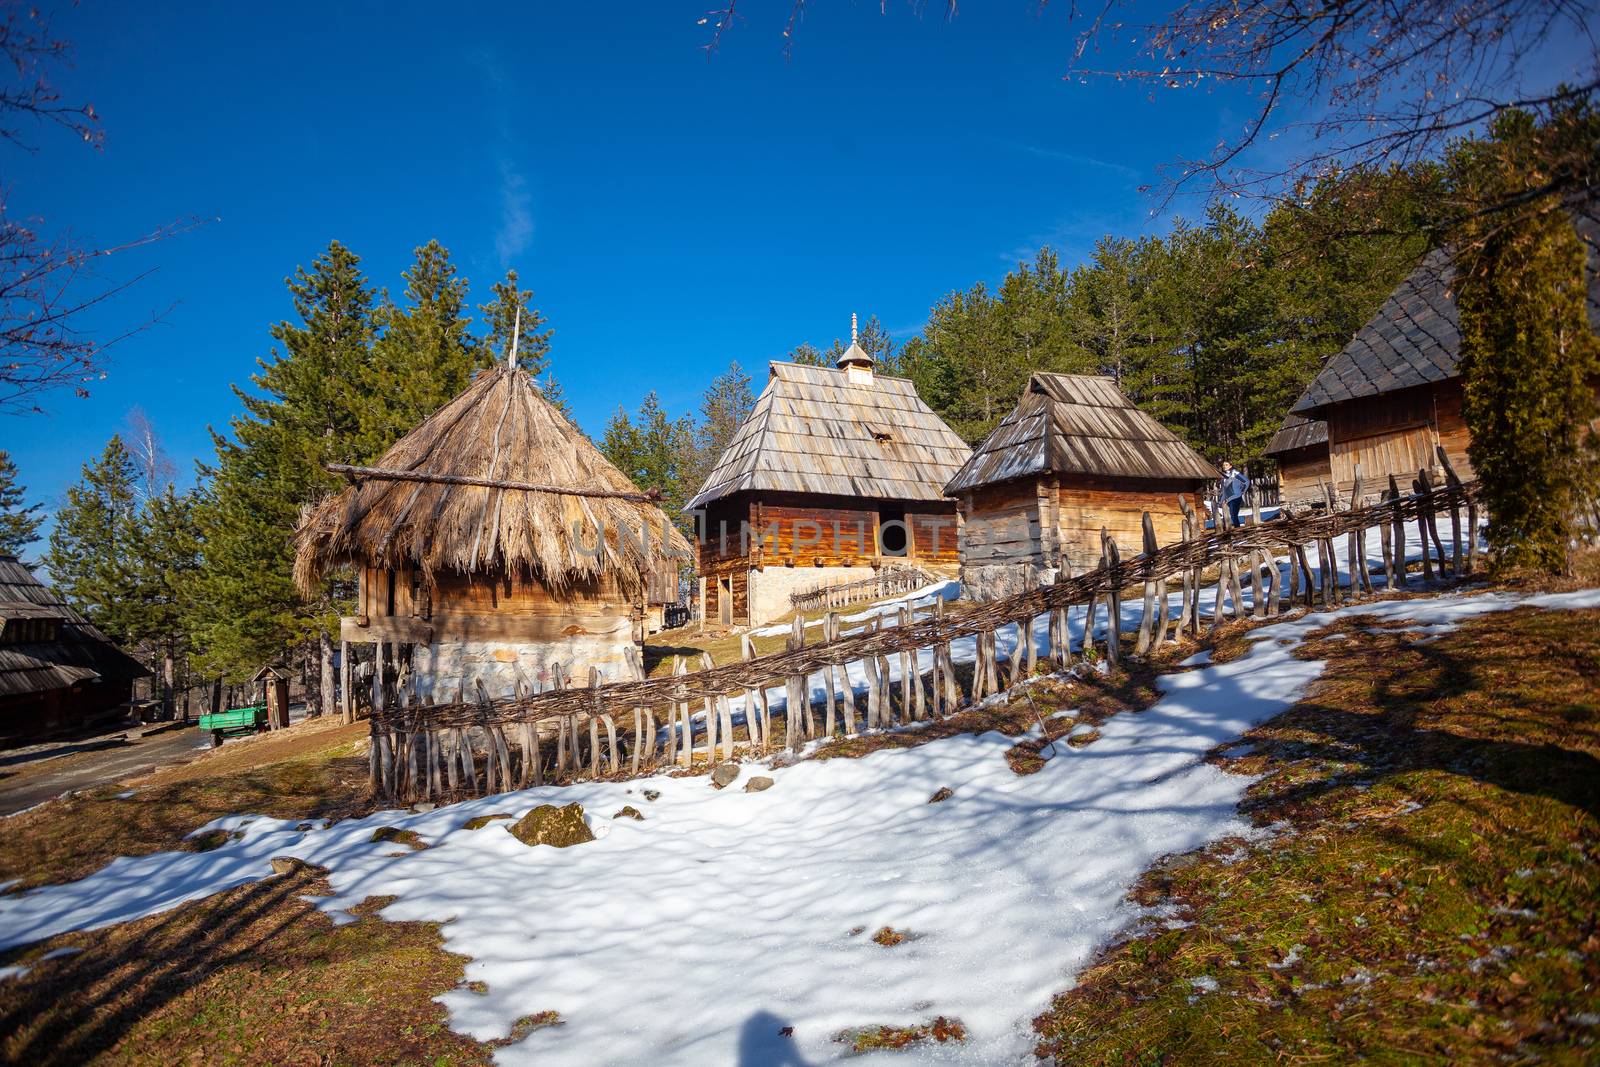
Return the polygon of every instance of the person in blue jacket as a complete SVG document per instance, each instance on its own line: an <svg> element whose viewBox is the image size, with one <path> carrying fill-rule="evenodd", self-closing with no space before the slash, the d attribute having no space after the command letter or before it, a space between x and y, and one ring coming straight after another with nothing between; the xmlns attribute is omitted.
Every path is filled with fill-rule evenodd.
<svg viewBox="0 0 1600 1067"><path fill-rule="evenodd" d="M1221 467L1223 474L1221 486L1223 498L1228 508L1232 527L1241 526L1240 511L1244 495L1249 487L1249 479L1242 471L1236 470L1229 461L1224 460Z"/></svg>

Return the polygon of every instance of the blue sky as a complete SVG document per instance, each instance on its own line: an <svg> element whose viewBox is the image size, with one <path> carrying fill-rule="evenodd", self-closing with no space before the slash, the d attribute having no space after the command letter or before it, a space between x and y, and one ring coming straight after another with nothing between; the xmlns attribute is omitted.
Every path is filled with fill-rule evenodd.
<svg viewBox="0 0 1600 1067"><path fill-rule="evenodd" d="M1074 35L1063 12L1022 1L963 5L957 19L859 0L813 1L788 61L779 36L789 0L745 0L744 17L707 61L701 2L533 4L502 12L481 4L133 5L88 0L55 12L55 30L76 45L75 65L58 78L69 100L90 100L103 117L107 143L100 153L40 130L34 155L2 146L11 210L110 244L191 215L214 222L109 262L109 280L154 273L95 314L90 326L108 336L157 313L161 322L117 346L110 374L88 400L49 396L47 414L0 420L0 446L11 451L32 497L51 506L136 405L150 416L186 480L238 406L230 391L270 351L269 324L292 314L283 279L336 238L358 252L372 281L397 291L415 246L436 237L451 250L480 303L507 266L516 266L554 328L553 364L582 426L596 435L619 402L632 407L653 387L674 414L692 408L709 379L734 359L756 374L802 340L822 345L847 332L850 313L877 314L898 337L913 333L942 294L1003 273L1046 242L1076 263L1099 236L1164 230L1139 187L1180 154L1198 155L1237 129L1239 100L1204 92L1159 96L1129 84L1064 80Z"/></svg>

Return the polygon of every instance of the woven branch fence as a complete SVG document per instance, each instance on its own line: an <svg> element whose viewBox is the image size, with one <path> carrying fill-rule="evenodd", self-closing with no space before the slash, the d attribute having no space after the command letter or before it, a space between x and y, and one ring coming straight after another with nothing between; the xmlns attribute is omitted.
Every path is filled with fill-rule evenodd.
<svg viewBox="0 0 1600 1067"><path fill-rule="evenodd" d="M919 619L903 605L894 626L875 618L859 633L841 637L837 613L824 617L822 642L806 646L804 622L797 617L786 650L757 657L747 636L741 661L716 665L704 652L695 672L679 657L673 676L638 680L605 683L594 670L585 688L560 677L547 691L492 699L482 687L442 703L418 704L402 672L382 668L373 678L370 773L374 794L398 802L479 795L578 778L625 778L673 765L693 767L697 724L710 763L736 755L732 697L744 696L745 748L763 753L777 746L798 749L809 739L942 717L1006 689L1035 672L1041 659L1058 670L1093 655L1117 664L1129 639L1138 655L1203 629L1202 602L1210 600L1209 628L1237 618L1264 618L1302 607L1331 607L1376 590L1366 557L1365 536L1375 528L1380 534L1385 589L1407 587L1407 521L1416 520L1421 536L1421 580L1468 574L1477 564L1477 484L1463 484L1447 467L1448 485L1433 487L1425 470L1404 495L1391 479L1380 503L1364 506L1359 472L1348 504L1321 514L1287 515L1237 528L1209 530L1185 500L1184 539L1158 548L1149 516L1145 515L1143 552L1125 559L1115 539L1103 533L1100 567L956 614L937 600L932 617ZM1122 598L1130 589L1142 592L1140 623L1130 636L1121 630ZM957 673L951 643L974 637L977 654L970 670ZM1008 662L996 655L996 632L1015 625L1019 638ZM1048 643L1042 657L1032 634L1038 616L1048 615ZM1068 612L1084 608L1080 648L1074 651ZM1334 542L1347 537L1347 574L1340 576ZM786 696L781 716L769 705L768 690L781 686ZM848 675L852 663L866 682L862 706ZM1438 515L1452 515L1449 545L1439 536ZM1175 617L1169 608L1168 588L1182 593ZM1104 637L1096 644L1097 619L1105 618Z"/></svg>
<svg viewBox="0 0 1600 1067"><path fill-rule="evenodd" d="M917 567L896 565L882 567L873 575L847 582L826 585L790 595L791 608L799 613L838 607L865 600L873 600L908 593L936 581L935 577Z"/></svg>

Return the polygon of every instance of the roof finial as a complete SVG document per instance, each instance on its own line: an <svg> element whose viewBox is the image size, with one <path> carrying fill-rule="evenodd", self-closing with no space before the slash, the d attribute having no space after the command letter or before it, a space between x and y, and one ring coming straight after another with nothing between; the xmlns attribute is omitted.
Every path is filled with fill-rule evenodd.
<svg viewBox="0 0 1600 1067"><path fill-rule="evenodd" d="M513 369L516 365L517 352L520 334L520 301L515 313L513 336L509 346L506 360L507 370Z"/></svg>
<svg viewBox="0 0 1600 1067"><path fill-rule="evenodd" d="M857 343L858 338L857 317L856 313L852 311L852 321L851 332L852 344Z"/></svg>

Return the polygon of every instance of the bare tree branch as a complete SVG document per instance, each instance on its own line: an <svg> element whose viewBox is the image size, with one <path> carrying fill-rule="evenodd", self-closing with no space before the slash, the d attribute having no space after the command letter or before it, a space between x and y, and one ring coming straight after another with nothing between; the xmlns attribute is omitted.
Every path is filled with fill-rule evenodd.
<svg viewBox="0 0 1600 1067"><path fill-rule="evenodd" d="M0 23L0 53L10 70L6 73L15 79L0 87L0 139L27 148L18 125L20 119L30 118L40 123L52 123L66 129L83 141L97 148L102 145L104 134L92 104L72 105L63 103L61 95L45 78L46 65L65 63L70 55L70 45L53 37L48 22L39 11L15 0L7 0Z"/></svg>
<svg viewBox="0 0 1600 1067"><path fill-rule="evenodd" d="M1069 77L1132 80L1158 91L1194 88L1212 82L1253 88L1255 105L1239 131L1203 158L1183 160L1164 174L1164 204L1188 186L1201 186L1213 196L1289 197L1305 185L1338 170L1403 167L1438 157L1452 140L1483 128L1508 109L1545 113L1593 98L1600 86L1600 50L1594 36L1600 0L1187 0L1155 24L1125 25L1113 17L1129 0L1108 0L1079 33ZM1534 61L1556 43L1579 43L1583 59L1569 85ZM1305 146L1285 162L1248 166L1265 142L1283 139ZM1088 56L1132 49L1124 63L1089 65ZM1291 103L1306 117L1289 116Z"/></svg>

